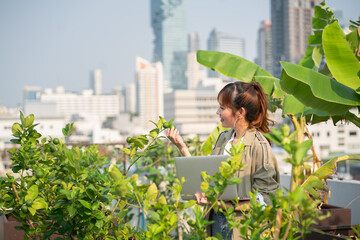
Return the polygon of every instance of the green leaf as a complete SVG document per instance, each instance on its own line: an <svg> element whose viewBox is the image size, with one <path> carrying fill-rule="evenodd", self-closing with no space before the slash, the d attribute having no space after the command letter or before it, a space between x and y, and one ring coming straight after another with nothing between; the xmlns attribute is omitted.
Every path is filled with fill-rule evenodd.
<svg viewBox="0 0 360 240"><path fill-rule="evenodd" d="M302 115L305 110L305 105L298 100L292 95L289 95L289 94L284 97L283 104L282 113L283 115L287 114L291 114L297 116Z"/></svg>
<svg viewBox="0 0 360 240"><path fill-rule="evenodd" d="M112 179L117 182L118 182L124 179L124 177L120 171L115 164L111 164L111 166L109 168L109 174L111 178Z"/></svg>
<svg viewBox="0 0 360 240"><path fill-rule="evenodd" d="M197 61L201 64L213 70L215 70L227 76L246 82L251 82L255 76L267 76L272 77L271 74L254 63L247 60L238 56L233 55L228 53L209 51L197 51Z"/></svg>
<svg viewBox="0 0 360 240"><path fill-rule="evenodd" d="M158 190L155 183L152 183L149 187L146 193L146 194L145 198L149 201L155 201L158 194Z"/></svg>
<svg viewBox="0 0 360 240"><path fill-rule="evenodd" d="M159 131L156 127L156 129L151 130L149 134L152 138L156 138L158 135L158 131Z"/></svg>
<svg viewBox="0 0 360 240"><path fill-rule="evenodd" d="M167 203L166 199L164 195L161 195L158 200L158 204L159 203L163 205L167 204Z"/></svg>
<svg viewBox="0 0 360 240"><path fill-rule="evenodd" d="M94 217L100 220L101 219L105 218L105 215L103 213L99 212L95 214Z"/></svg>
<svg viewBox="0 0 360 240"><path fill-rule="evenodd" d="M314 13L314 17L319 18L325 19L329 19L333 14L333 12L332 11L328 11L331 9L326 9L318 5L316 7L315 5Z"/></svg>
<svg viewBox="0 0 360 240"><path fill-rule="evenodd" d="M352 52L355 52L359 45L359 41L360 39L359 39L360 37L357 31L357 27L356 30L351 32L350 33L346 35L346 39L349 45ZM360 56L358 56L358 58L359 60Z"/></svg>
<svg viewBox="0 0 360 240"><path fill-rule="evenodd" d="M127 185L128 181L128 179L125 179L123 180L119 183L117 185L115 189L116 192L119 197L122 198L126 197L126 195L128 191Z"/></svg>
<svg viewBox="0 0 360 240"><path fill-rule="evenodd" d="M23 126L25 127L23 128L27 128L29 127L33 124L34 120L34 116L35 115L31 114L25 118Z"/></svg>
<svg viewBox="0 0 360 240"><path fill-rule="evenodd" d="M282 89L288 93L293 95L301 102L305 105L320 111L333 115L343 115L347 110L360 105L360 96L352 89L342 84L331 78L310 69L287 62L281 62L283 70L280 82Z"/></svg>
<svg viewBox="0 0 360 240"><path fill-rule="evenodd" d="M78 200L84 207L91 210L91 203L88 202L84 200L79 199L81 200Z"/></svg>
<svg viewBox="0 0 360 240"><path fill-rule="evenodd" d="M243 180L240 178L235 178L235 177L229 180L229 185L238 184Z"/></svg>
<svg viewBox="0 0 360 240"><path fill-rule="evenodd" d="M32 206L35 209L47 209L48 207L48 205L46 201L42 198L36 198L33 203Z"/></svg>
<svg viewBox="0 0 360 240"><path fill-rule="evenodd" d="M14 123L12 126L12 132L13 134L20 133L21 134L22 133L22 129L19 123Z"/></svg>
<svg viewBox="0 0 360 240"><path fill-rule="evenodd" d="M20 117L21 123L24 127L25 123L25 118L22 112L20 110Z"/></svg>
<svg viewBox="0 0 360 240"><path fill-rule="evenodd" d="M37 210L32 207L28 207L28 210L31 214L32 215L34 216L36 212L36 211Z"/></svg>
<svg viewBox="0 0 360 240"><path fill-rule="evenodd" d="M161 221L160 216L158 213L151 211L150 214L153 219L158 222L160 222Z"/></svg>
<svg viewBox="0 0 360 240"><path fill-rule="evenodd" d="M307 153L311 147L312 145L312 140L307 140L303 142L302 142L297 150L295 151L294 158L297 166L299 166L303 164L303 161Z"/></svg>
<svg viewBox="0 0 360 240"><path fill-rule="evenodd" d="M104 223L104 221L102 220L98 220L97 222L96 220L95 226L101 229Z"/></svg>
<svg viewBox="0 0 360 240"><path fill-rule="evenodd" d="M215 145L217 139L221 132L222 132L228 129L227 128L223 128L221 123L220 122L217 126L211 133L207 139L204 143L201 150L205 154L203 155L207 155L211 154L213 146L214 145Z"/></svg>
<svg viewBox="0 0 360 240"><path fill-rule="evenodd" d="M15 173L17 173L23 168L19 165L15 165L17 166L12 167L12 171Z"/></svg>
<svg viewBox="0 0 360 240"><path fill-rule="evenodd" d="M314 31L314 35L308 35L308 43L311 45L321 44L322 42L322 32L324 31Z"/></svg>
<svg viewBox="0 0 360 240"><path fill-rule="evenodd" d="M319 45L315 47L313 46L307 46L305 54L303 58L299 63L300 67L301 66L315 70L318 70L322 57L322 55L319 49L321 49L321 45Z"/></svg>
<svg viewBox="0 0 360 240"><path fill-rule="evenodd" d="M130 149L126 148L122 148L122 152L126 154L126 155L130 155Z"/></svg>
<svg viewBox="0 0 360 240"><path fill-rule="evenodd" d="M203 181L201 184L201 189L204 191L208 189L209 187L209 183L207 181Z"/></svg>
<svg viewBox="0 0 360 240"><path fill-rule="evenodd" d="M266 94L270 96L271 96L274 91L280 87L279 80L280 79L270 76L255 76L254 79L256 81L261 85L265 93Z"/></svg>
<svg viewBox="0 0 360 240"><path fill-rule="evenodd" d="M290 128L287 124L283 124L280 128L280 130L283 136L287 137L288 135L289 137L290 132Z"/></svg>
<svg viewBox="0 0 360 240"><path fill-rule="evenodd" d="M169 224L170 222L170 226L174 226L178 221L178 219L176 215L177 214L173 214L170 219Z"/></svg>
<svg viewBox="0 0 360 240"><path fill-rule="evenodd" d="M32 185L28 190L26 195L25 197L25 201L30 200L35 200L33 199L37 198L38 194L38 186L36 185Z"/></svg>
<svg viewBox="0 0 360 240"><path fill-rule="evenodd" d="M69 213L69 215L71 218L74 217L77 212L77 208L74 203L72 204L71 205L67 207L67 209Z"/></svg>
<svg viewBox="0 0 360 240"><path fill-rule="evenodd" d="M184 205L184 209L190 208L191 207L195 205L196 203L196 201L194 200L191 200L187 201Z"/></svg>
<svg viewBox="0 0 360 240"><path fill-rule="evenodd" d="M328 67L335 78L339 82L355 90L360 87L360 80L357 74L360 69L360 64L358 60L355 56L345 38L343 31L337 22L334 22L326 27L324 30L323 39L323 46L325 54Z"/></svg>
<svg viewBox="0 0 360 240"><path fill-rule="evenodd" d="M324 29L328 22L329 21L320 18L314 17L312 19L312 28L315 29Z"/></svg>

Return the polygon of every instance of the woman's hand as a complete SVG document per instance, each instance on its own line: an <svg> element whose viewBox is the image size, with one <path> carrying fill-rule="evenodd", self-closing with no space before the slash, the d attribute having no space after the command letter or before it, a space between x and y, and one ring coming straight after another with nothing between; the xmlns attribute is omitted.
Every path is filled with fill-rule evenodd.
<svg viewBox="0 0 360 240"><path fill-rule="evenodd" d="M183 156L191 156L191 155L187 147L179 133L179 132L176 128L172 127L173 128L168 128L167 131L166 135L169 140L178 148Z"/></svg>
<svg viewBox="0 0 360 240"><path fill-rule="evenodd" d="M205 195L205 193L200 193L202 194L198 193L195 193L195 197L197 202L197 204L202 205L207 205L208 203L207 199Z"/></svg>

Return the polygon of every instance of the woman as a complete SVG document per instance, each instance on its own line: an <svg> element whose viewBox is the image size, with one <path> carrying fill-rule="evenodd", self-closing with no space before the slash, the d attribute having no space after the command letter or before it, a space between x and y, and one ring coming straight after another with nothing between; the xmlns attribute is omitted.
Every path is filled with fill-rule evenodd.
<svg viewBox="0 0 360 240"><path fill-rule="evenodd" d="M220 106L216 112L224 128L230 128L230 130L222 132L219 136L212 152L213 155L222 155L227 154L232 144L236 144L240 142L244 143L243 163L248 164L240 172L236 173L237 177L242 178L242 182L237 185L240 199L240 205L249 204L249 192L257 190L257 201L263 205L267 205L271 204L269 194L274 194L279 185L279 176L277 163L268 141L261 133L270 133L269 126L270 121L267 116L267 98L260 84L256 82L246 83L238 81L236 82L227 84L219 93L217 98ZM211 235L216 237L216 233L220 233L224 239L236 239L236 233L229 232L228 225L224 215L220 211L209 216L215 222L211 227ZM177 129L172 128L167 130L167 136L177 147L183 156L190 156L189 151ZM195 196L198 204L207 204L206 197L198 192ZM231 205L229 201L226 205Z"/></svg>

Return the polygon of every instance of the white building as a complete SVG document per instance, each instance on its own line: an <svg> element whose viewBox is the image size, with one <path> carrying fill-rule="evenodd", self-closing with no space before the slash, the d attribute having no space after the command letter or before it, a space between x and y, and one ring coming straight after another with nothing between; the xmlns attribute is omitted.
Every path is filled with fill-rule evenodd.
<svg viewBox="0 0 360 240"><path fill-rule="evenodd" d="M196 52L201 49L201 41L200 34L197 32L193 32L188 34L188 51L189 53L194 52Z"/></svg>
<svg viewBox="0 0 360 240"><path fill-rule="evenodd" d="M219 122L219 118L216 113L219 106L217 99L217 95L220 90L225 84L221 79L208 79L202 82L197 89L177 90L164 94L165 110L165 117L167 120L174 119L174 123L181 133L181 135L190 137L199 136L205 139L213 130Z"/></svg>
<svg viewBox="0 0 360 240"><path fill-rule="evenodd" d="M144 129L150 129L154 127L150 120L154 121L158 121L159 116L163 116L164 112L164 103L163 92L164 85L163 72L163 68L161 62L151 63L144 59L136 56L136 72L137 106L137 112L139 113L140 123Z"/></svg>
<svg viewBox="0 0 360 240"><path fill-rule="evenodd" d="M36 92L36 99L25 99L24 110L26 115L32 113L36 116L48 116L65 117L66 122L70 122L74 115L79 115L85 118L97 118L102 121L111 116L116 116L120 111L119 96L115 94L103 95L94 95L92 90L83 90L81 94L66 92L63 87L57 87L55 91L51 89L46 89L42 92Z"/></svg>
<svg viewBox="0 0 360 240"><path fill-rule="evenodd" d="M324 122L309 126L309 130L313 138L313 142L316 153L322 158L327 157L331 153L342 152L348 154L356 154L360 153L360 129L350 122L348 123L338 123L335 127L332 122L329 120L328 122Z"/></svg>
<svg viewBox="0 0 360 240"><path fill-rule="evenodd" d="M44 117L35 116L34 124L38 123L40 124L34 128L44 137L58 137L58 138L63 136L62 132L62 128L64 128L66 124L64 118L62 117L56 117L52 116ZM20 122L20 114L17 115L19 116L4 116L0 117L0 139L6 144L10 143L10 140L13 138L11 129L13 124L16 122Z"/></svg>
<svg viewBox="0 0 360 240"><path fill-rule="evenodd" d="M197 61L196 52L189 52L187 56L187 70L186 74L188 82L188 89L193 89L197 88L201 80L206 78L206 71Z"/></svg>
<svg viewBox="0 0 360 240"><path fill-rule="evenodd" d="M90 79L91 89L93 89L95 95L101 95L102 93L102 73L100 69L95 69L95 70L90 72Z"/></svg>
<svg viewBox="0 0 360 240"><path fill-rule="evenodd" d="M132 113L136 113L136 84L134 83L130 83L125 86L125 112Z"/></svg>

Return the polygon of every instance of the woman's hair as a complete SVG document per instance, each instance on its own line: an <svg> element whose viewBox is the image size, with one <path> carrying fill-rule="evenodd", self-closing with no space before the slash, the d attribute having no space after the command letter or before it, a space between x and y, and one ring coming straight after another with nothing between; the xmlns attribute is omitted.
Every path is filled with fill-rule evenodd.
<svg viewBox="0 0 360 240"><path fill-rule="evenodd" d="M267 98L260 84L257 82L246 83L246 82L237 81L232 83L227 84L219 93L217 99L221 100L221 104L226 107L232 108L234 114L243 107L246 111L245 119L249 122L249 128L254 127L261 132L266 133L270 132L269 126L269 122L273 123L273 121L268 118L267 113Z"/></svg>

